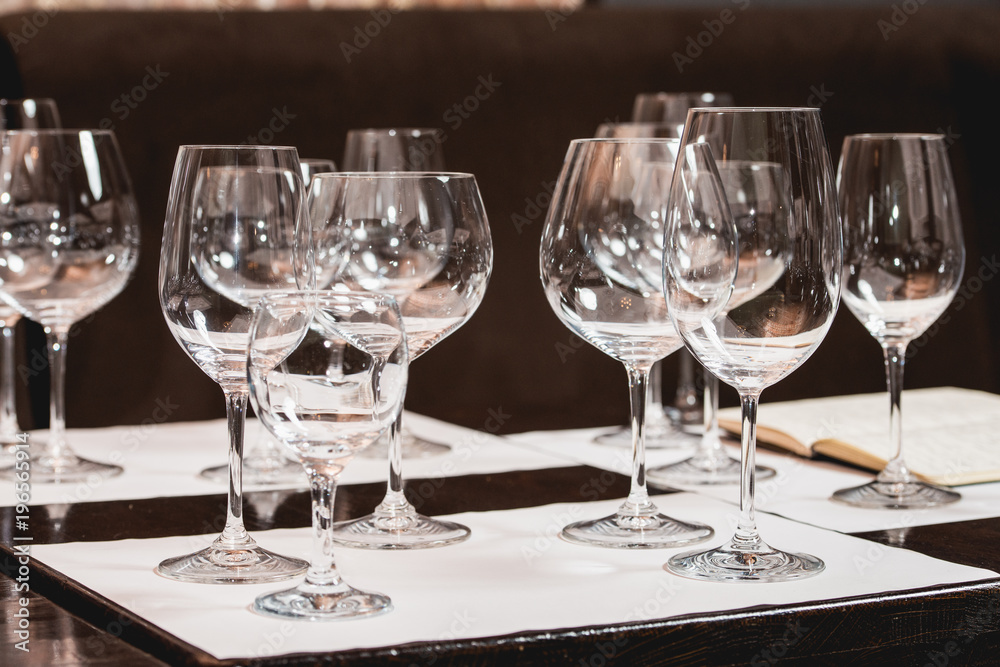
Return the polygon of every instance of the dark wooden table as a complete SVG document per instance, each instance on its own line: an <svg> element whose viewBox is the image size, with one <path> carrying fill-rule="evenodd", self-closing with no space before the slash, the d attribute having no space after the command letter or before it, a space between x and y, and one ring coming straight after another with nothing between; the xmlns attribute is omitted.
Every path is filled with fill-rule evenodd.
<svg viewBox="0 0 1000 667"><path fill-rule="evenodd" d="M445 642L423 643L322 655L302 654L269 659L271 665L480 665L484 664L623 665L869 665L1000 665L1000 578L981 582L826 601L676 617L663 620ZM14 509L0 509L1 552L0 611L4 620L0 665L48 666L63 665L214 665L265 664L261 661L219 661L202 651L183 643L36 562L30 574L30 652L15 650L16 614L26 593L15 591L19 568L10 548ZM56 521L49 517L49 507L31 507L34 544L200 534L206 532L206 517L225 518L224 495L75 504ZM447 478L430 499L415 499L428 514L507 509L581 500L581 488L608 473L584 466L566 468ZM1000 571L1000 518L866 533L858 537L963 564ZM246 521L251 530L306 526L309 522L309 502L306 492L277 491L248 494ZM384 484L344 485L338 492L338 517L347 518L364 514L381 499ZM617 475L601 496L611 500L628 494L628 479ZM254 513L255 499L278 506L267 521Z"/></svg>

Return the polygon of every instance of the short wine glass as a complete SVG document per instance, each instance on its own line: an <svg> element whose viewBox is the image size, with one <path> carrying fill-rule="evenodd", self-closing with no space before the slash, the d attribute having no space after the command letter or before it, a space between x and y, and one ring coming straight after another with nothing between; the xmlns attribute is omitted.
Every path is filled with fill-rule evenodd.
<svg viewBox="0 0 1000 667"><path fill-rule="evenodd" d="M15 372L16 360L15 332L21 315L14 307L0 301L0 447L4 457L13 455L15 446L19 441L18 437L23 431L19 426L16 409ZM0 131L24 129L58 129L62 127L55 100L45 98L23 99L0 99Z"/></svg>
<svg viewBox="0 0 1000 667"><path fill-rule="evenodd" d="M309 196L318 286L394 295L399 304L405 327L411 362L463 325L472 316L483 298L492 268L492 243L487 219L474 175L442 172L343 172L315 176ZM470 529L457 523L444 522L420 515L403 494L401 441L402 414L389 434L389 476L386 496L371 515L336 526L336 541L355 547L379 549L411 549L443 546L467 539Z"/></svg>
<svg viewBox="0 0 1000 667"><path fill-rule="evenodd" d="M738 235L749 236L771 224L769 220L757 218L773 217L780 208L788 205L785 199L784 175L779 164L733 160L715 165L727 198ZM718 420L718 407L719 379L709 373L706 382L704 411L705 429L696 451L691 457L682 461L648 470L648 477L651 484L662 486L675 486L740 483L741 462L729 456L722 445ZM771 287L784 270L778 261L764 261L757 259L755 271L745 271L739 275L729 302L729 308L735 308ZM772 468L756 465L755 479L766 479L776 474Z"/></svg>
<svg viewBox="0 0 1000 667"><path fill-rule="evenodd" d="M123 290L135 269L139 252L138 211L127 171L115 135L108 130L13 130L3 133L0 161L0 296L10 306L44 326L48 343L51 378L50 424L43 450L33 456L31 475L33 482L73 482L97 476L120 475L121 467L82 459L71 451L65 434L65 355L71 326L107 303Z"/></svg>
<svg viewBox="0 0 1000 667"><path fill-rule="evenodd" d="M371 616L392 610L388 596L357 590L343 581L334 563L334 499L338 476L358 451L370 445L394 423L402 407L407 375L407 346L399 309L392 297L367 293L310 291L267 294L259 302L250 325L248 364L250 392L254 407L265 428L297 458L308 475L311 484L313 545L311 562L304 581L296 588L258 596L252 609L266 615L305 620L339 620Z"/></svg>
<svg viewBox="0 0 1000 667"><path fill-rule="evenodd" d="M866 508L901 509L931 507L956 502L961 496L957 492L918 480L909 470L903 458L901 403L904 363L908 343L923 334L947 309L960 285L966 257L955 189L944 136L913 134L866 134L845 137L838 175L840 204L845 229L844 298L847 307L883 348L890 408L890 459L874 481L861 486L839 490L832 495L835 501Z"/></svg>
<svg viewBox="0 0 1000 667"><path fill-rule="evenodd" d="M571 141L546 219L540 246L540 278L550 305L561 321L574 333L625 365L629 380L631 412L633 465L630 494L614 515L567 525L559 536L573 543L615 548L662 548L692 543L708 539L714 531L704 524L676 520L660 513L647 494L645 475L645 413L649 372L653 364L683 346L669 319L662 291L662 216L656 221L640 217L643 207L637 196L645 169L656 163L673 164L678 141L662 139L587 139ZM725 206L720 187L717 203Z"/></svg>
<svg viewBox="0 0 1000 667"><path fill-rule="evenodd" d="M333 160L318 158L300 158L302 176L307 189L314 175L321 173L329 173L337 171L337 166Z"/></svg>
<svg viewBox="0 0 1000 667"><path fill-rule="evenodd" d="M244 431L248 393L246 355L252 311L260 297L267 292L311 286L312 274L308 223L305 214L305 199L296 149L288 147L216 146L183 146L179 150L170 187L159 271L160 303L169 329L183 349L211 379L220 385L225 395L230 442L228 503L225 530L210 546L194 553L165 560L156 568L160 575L177 580L200 583L260 583L290 578L306 570L306 562L274 554L259 547L243 527L242 464Z"/></svg>
<svg viewBox="0 0 1000 667"><path fill-rule="evenodd" d="M685 125L681 151L698 144L709 146L720 171L733 163L771 163L780 177L768 199L768 215L756 215L751 228L738 231L734 222L730 234L706 234L698 208L689 196L682 170L676 169L666 216L665 289L671 317L692 353L715 375L738 390L742 407L740 510L735 536L726 544L712 549L675 555L665 564L669 572L702 580L753 582L790 580L814 575L825 569L822 561L814 556L777 550L764 542L757 529L754 504L757 405L762 390L787 376L813 353L828 332L839 304L842 243L833 172L818 109L796 108L753 109L749 108L691 109Z"/></svg>
<svg viewBox="0 0 1000 667"><path fill-rule="evenodd" d="M442 130L435 128L370 128L348 130L341 170L348 172L444 171L445 167L443 145L446 137Z"/></svg>

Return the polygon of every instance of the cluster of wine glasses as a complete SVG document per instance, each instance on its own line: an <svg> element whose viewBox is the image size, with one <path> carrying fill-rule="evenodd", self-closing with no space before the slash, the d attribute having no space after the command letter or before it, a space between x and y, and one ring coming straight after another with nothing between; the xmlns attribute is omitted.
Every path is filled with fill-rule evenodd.
<svg viewBox="0 0 1000 667"><path fill-rule="evenodd" d="M138 260L139 242L138 214L131 183L114 133L103 130L61 130L58 111L52 99L0 101L0 119L3 123L0 151L0 299L4 300L0 312L3 323L3 370L0 385L3 440L6 445L18 431L13 390L14 358L13 327L21 315L42 324L47 338L51 378L50 427L40 450L35 450L31 469L33 482L72 482L97 476L113 476L123 472L118 466L86 460L73 453L65 434L64 401L65 354L71 327L116 297L129 281Z"/></svg>
<svg viewBox="0 0 1000 667"><path fill-rule="evenodd" d="M469 528L419 515L403 494L401 443L402 407L409 363L468 321L481 302L492 267L492 237L474 176L441 171L332 171L331 165L307 175L295 147L181 146L170 187L160 266L160 303L170 329L185 352L224 390L230 435L229 494L226 528L212 544L196 552L163 560L156 571L167 578L199 583L257 583L284 580L306 571L307 563L263 549L247 532L242 519L243 430L249 397L266 431L304 468L312 488L315 541L312 562L299 588L259 598L254 607L262 613L293 617L328 619L379 613L391 608L387 597L359 592L344 584L333 565L333 543L373 549L410 549L445 546L468 538ZM386 497L369 517L336 523L332 520L335 479L350 459L388 433L390 470ZM378 150L361 151L370 159Z"/></svg>

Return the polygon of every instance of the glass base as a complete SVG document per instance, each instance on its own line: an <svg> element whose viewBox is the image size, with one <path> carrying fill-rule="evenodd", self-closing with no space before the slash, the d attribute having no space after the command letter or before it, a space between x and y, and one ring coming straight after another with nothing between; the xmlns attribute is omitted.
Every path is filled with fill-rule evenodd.
<svg viewBox="0 0 1000 667"><path fill-rule="evenodd" d="M663 488L682 486L725 484L740 484L741 466L740 461L729 457L723 453L719 456L694 456L680 462L647 470L647 482L652 486ZM762 466L755 466L755 475L758 480L773 477L776 473L774 469Z"/></svg>
<svg viewBox="0 0 1000 667"><path fill-rule="evenodd" d="M654 426L647 422L645 434L645 449L677 449L690 448L696 446L700 439L700 435L692 434L674 427L669 421L664 421L665 426L658 424ZM593 441L597 444L632 448L632 431L630 427L621 427L612 431L596 436Z"/></svg>
<svg viewBox="0 0 1000 667"><path fill-rule="evenodd" d="M808 554L790 553L776 550L761 542L751 549L745 546L737 547L733 540L726 545L706 551L680 554L671 557L664 566L667 571L687 578L720 582L776 582L800 579L817 575L826 568L822 560Z"/></svg>
<svg viewBox="0 0 1000 667"><path fill-rule="evenodd" d="M300 484L304 486L308 485L308 479L301 464L278 456L265 456L248 457L243 459L242 468L242 481L245 486L264 486L280 484ZM228 484L230 471L228 464L207 468L199 473L200 477L222 484Z"/></svg>
<svg viewBox="0 0 1000 667"><path fill-rule="evenodd" d="M252 607L253 611L263 615L296 620L321 621L337 621L376 616L392 611L391 600L386 596L376 593L363 592L345 584L341 584L333 590L321 592L314 587L306 585L291 589L257 597Z"/></svg>
<svg viewBox="0 0 1000 667"><path fill-rule="evenodd" d="M368 549L397 550L431 548L446 546L466 540L470 535L470 529L460 524L449 522L439 521L413 512L387 516L374 513L352 521L339 522L333 526L334 542L350 547Z"/></svg>
<svg viewBox="0 0 1000 667"><path fill-rule="evenodd" d="M910 509L934 507L952 503L961 499L961 495L948 489L917 481L901 482L895 483L881 482L877 480L861 486L838 490L832 495L831 500L857 507L879 509Z"/></svg>
<svg viewBox="0 0 1000 667"><path fill-rule="evenodd" d="M445 454L451 451L451 446L422 439L405 430L404 425L401 441L402 458L407 459L415 459L428 458ZM381 437L375 444L360 451L357 456L363 458L384 460L388 458L388 434Z"/></svg>
<svg viewBox="0 0 1000 667"><path fill-rule="evenodd" d="M251 539L248 544L235 548L224 547L218 540L210 547L188 555L166 559L157 566L156 573L166 578L191 583L218 584L253 584L283 581L305 573L309 563L299 559L278 555L261 548Z"/></svg>
<svg viewBox="0 0 1000 667"><path fill-rule="evenodd" d="M658 513L645 516L632 516L620 514L611 515L597 520L578 522L565 526L559 534L561 538L571 543L592 546L627 549L666 548L690 544L708 539L715 533L712 528L704 524L683 522Z"/></svg>
<svg viewBox="0 0 1000 667"><path fill-rule="evenodd" d="M54 457L43 453L32 457L30 464L30 480L34 483L72 483L103 478L107 479L122 474L123 470L120 466L101 463L82 458L70 452L65 452L62 456ZM10 479L14 477L15 471L14 467L7 467L0 470L0 478ZM6 462L13 463L14 459L10 458Z"/></svg>

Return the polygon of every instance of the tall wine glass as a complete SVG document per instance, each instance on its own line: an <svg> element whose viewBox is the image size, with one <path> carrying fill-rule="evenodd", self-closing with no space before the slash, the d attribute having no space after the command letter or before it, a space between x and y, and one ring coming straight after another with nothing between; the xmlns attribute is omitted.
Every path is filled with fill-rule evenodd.
<svg viewBox="0 0 1000 667"><path fill-rule="evenodd" d="M469 320L481 301L492 269L492 245L489 227L475 178L469 174L434 172L357 172L319 175L313 180L309 198L319 285L393 295L399 303L405 327L411 362ZM371 515L336 526L336 541L356 547L380 549L407 549L442 546L466 539L470 531L463 525L438 521L418 514L403 494L401 439L402 415L390 430L388 491L382 502Z"/></svg>
<svg viewBox="0 0 1000 667"><path fill-rule="evenodd" d="M700 91L696 92L662 92L640 93L635 96L630 124L622 124L633 131L649 131L652 127L657 134L650 136L681 137L688 110L692 108L725 107L733 106L732 94L722 92ZM684 349L679 355L679 376L673 404L664 408L672 421L686 427L692 427L716 425L714 432L704 431L702 435L710 442L720 442L716 416L709 412L718 404L719 385L716 378L704 370L704 402L698 392L693 357Z"/></svg>
<svg viewBox="0 0 1000 667"><path fill-rule="evenodd" d="M780 165L766 162L748 162L733 160L718 164L716 170L719 174L738 234L750 237L756 230L773 226L772 219L788 207L784 174ZM718 423L718 379L713 375L705 390L705 429L695 453L688 459L649 470L648 477L651 484L665 486L738 483L741 477L740 461L730 457L723 448ZM778 257L758 258L754 269L740 272L727 307L735 308L769 289L785 270ZM763 479L776 475L773 469L757 465L755 473L756 479Z"/></svg>
<svg viewBox="0 0 1000 667"><path fill-rule="evenodd" d="M442 130L434 128L371 128L348 130L341 169L349 172L443 171L445 167L442 144L447 138Z"/></svg>
<svg viewBox="0 0 1000 667"><path fill-rule="evenodd" d="M860 507L895 509L931 507L958 501L961 494L916 479L906 466L902 451L901 395L907 343L923 334L950 304L960 284L966 258L955 188L942 135L898 134L868 134L845 137L838 176L840 203L845 229L844 303L883 348L890 404L891 460L872 483L835 492L832 499Z"/></svg>
<svg viewBox="0 0 1000 667"><path fill-rule="evenodd" d="M129 178L114 134L108 130L12 130L3 133L0 160L0 298L43 326L48 340L51 381L50 428L42 453L33 455L32 480L36 482L74 482L96 475L110 476L122 473L122 468L76 457L66 441L64 416L66 347L71 326L103 306L120 293L130 279L138 259L139 245L138 213Z"/></svg>
<svg viewBox="0 0 1000 667"><path fill-rule="evenodd" d="M705 540L714 533L707 525L676 520L660 513L647 494L645 475L645 413L649 372L654 363L682 347L682 341L670 322L662 292L662 226L655 221L638 217L644 207L637 199L637 185L642 182L644 169L653 164L674 162L677 140L584 139L571 142L546 219L540 246L540 274L545 293L554 312L569 329L626 366L630 386L633 459L632 484L629 496L614 515L567 525L559 535L570 542L612 548L651 548L675 546ZM716 201L725 206L721 194Z"/></svg>
<svg viewBox="0 0 1000 667"><path fill-rule="evenodd" d="M246 357L251 314L259 298L268 291L294 289L298 283L310 285L309 227L305 217L305 201L297 153L294 148L246 146L182 146L179 150L170 187L159 269L160 304L171 333L189 356L223 391L226 402L229 436L229 490L225 530L209 547L188 555L171 558L160 563L156 571L167 578L200 583L259 583L286 579L305 571L306 562L277 555L260 548L247 532L243 524L242 481L243 440L248 393Z"/></svg>
<svg viewBox="0 0 1000 667"><path fill-rule="evenodd" d="M313 554L305 579L297 588L258 596L252 608L262 614L304 620L337 620L376 615L392 609L388 596L360 591L345 583L335 567L333 550L334 502L337 478L356 453L371 444L394 423L401 410L407 379L407 347L399 308L391 297L366 293L312 292L271 293L262 297L251 322L248 366L250 389L254 407L266 429L298 458L310 478L312 502Z"/></svg>
<svg viewBox="0 0 1000 667"><path fill-rule="evenodd" d="M732 109L694 109L688 113L681 149L697 144L708 144L720 168L748 162L774 164L782 176L769 200L770 214L756 216L750 229L737 230L734 223L731 236L706 234L697 207L688 195L681 170L676 170L667 212L667 236L664 260L666 294L671 317L690 350L712 373L739 391L742 408L740 515L734 537L727 544L708 550L677 555L667 560L666 569L682 576L717 581L779 581L811 576L825 569L822 561L814 556L781 551L766 544L758 532L754 511L756 419L760 392L789 374L814 352L830 328L839 303L842 242L832 165L817 109L796 108ZM738 269L727 285L722 268L732 264L738 258Z"/></svg>
<svg viewBox="0 0 1000 667"><path fill-rule="evenodd" d="M13 454L15 446L18 442L18 434L22 432L17 420L16 407L15 374L16 358L15 334L17 324L21 317L19 311L0 301L0 445L4 456ZM45 98L14 100L0 99L0 130L35 129L60 129L61 124L57 107L54 100Z"/></svg>
<svg viewBox="0 0 1000 667"><path fill-rule="evenodd" d="M427 171L442 172L446 170L443 146L446 136L442 130L434 128L370 128L348 130L342 168L348 172L374 172ZM433 442L417 437L407 428L400 434L402 458L426 458L447 453L451 448L447 444ZM389 453L388 437L384 437L374 446L363 450L359 456L365 458L386 458Z"/></svg>

